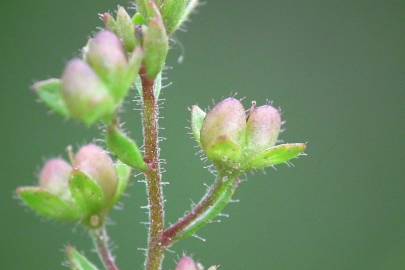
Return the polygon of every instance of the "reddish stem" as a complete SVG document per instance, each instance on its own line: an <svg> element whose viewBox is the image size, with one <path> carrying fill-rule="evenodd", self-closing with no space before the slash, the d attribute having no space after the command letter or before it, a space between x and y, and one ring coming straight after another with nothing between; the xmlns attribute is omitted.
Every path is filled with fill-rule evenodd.
<svg viewBox="0 0 405 270"><path fill-rule="evenodd" d="M118 266L116 265L114 256L113 256L108 244L109 240L109 238L106 230L105 227L100 228L102 229L92 231L92 236L99 256L104 265L107 270L119 270Z"/></svg>
<svg viewBox="0 0 405 270"><path fill-rule="evenodd" d="M146 262L146 270L160 270L164 256L164 250L161 245L161 238L164 228L164 208L163 197L161 187L161 179L159 157L160 159L160 151L158 141L158 115L159 113L157 101L154 88L155 84L154 80L148 78L145 68L143 67L140 72L143 94L143 125L145 152L145 161L149 169L145 173L147 185L147 189L149 204L149 222L150 220L148 247Z"/></svg>

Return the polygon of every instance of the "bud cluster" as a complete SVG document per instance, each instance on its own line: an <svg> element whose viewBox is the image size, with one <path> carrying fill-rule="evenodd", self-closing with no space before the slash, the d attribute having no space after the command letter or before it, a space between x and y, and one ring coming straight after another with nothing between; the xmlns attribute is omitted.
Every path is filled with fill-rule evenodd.
<svg viewBox="0 0 405 270"><path fill-rule="evenodd" d="M115 34L106 30L97 33L94 38L90 39L87 45L83 50L83 59L76 58L68 62L61 79L52 79L34 84L34 88L38 93L41 99L53 109L67 117L72 117L90 125L100 120L109 121L117 108L127 94L133 83L140 66L142 58L142 50L138 48L128 55L124 49L121 41Z"/></svg>
<svg viewBox="0 0 405 270"><path fill-rule="evenodd" d="M265 105L258 107L254 104L247 115L241 102L234 98L227 98L219 103L210 111L207 114L197 106L193 106L192 111L192 128L195 139L199 143L209 159L213 161L216 165L228 167L238 170L246 171L254 169L260 169L282 163L287 162L301 154L305 148L305 144L286 144L275 146L281 129L282 122L279 110L270 105Z"/></svg>
<svg viewBox="0 0 405 270"><path fill-rule="evenodd" d="M122 164L115 164L106 152L101 147L92 144L81 147L74 157L71 164L60 158L50 159L43 167L39 175L39 185L35 187L22 187L18 189L18 194L25 204L44 217L58 220L81 221L90 226L95 227L100 226L105 215L118 200L124 190L123 185L126 186L129 174L129 168ZM58 209L52 209L53 205L46 205L37 203L48 200L58 201Z"/></svg>

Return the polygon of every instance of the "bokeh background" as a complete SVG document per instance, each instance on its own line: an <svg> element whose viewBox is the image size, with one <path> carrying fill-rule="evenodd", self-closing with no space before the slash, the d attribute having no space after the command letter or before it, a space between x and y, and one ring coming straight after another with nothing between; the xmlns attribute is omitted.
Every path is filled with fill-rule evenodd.
<svg viewBox="0 0 405 270"><path fill-rule="evenodd" d="M187 26L187 33L177 33L168 65L174 67L166 73L173 85L164 90L163 131L162 155L168 162L164 179L172 183L166 187L168 222L173 221L201 197L205 190L203 183L212 181L212 176L203 167L187 129L189 116L188 107L196 103L203 107L213 106L211 102L235 93L244 98L247 107L252 99L261 104L268 100L281 107L287 123L283 139L288 142L309 142L308 157L296 160L294 168L283 167L250 177L237 194L241 202L225 209L230 218L202 230L199 235L208 241L189 239L176 246L167 257L165 269L174 269L174 260L184 252L191 254L206 265L220 264L224 270L280 269L285 270L362 270L392 270L405 269L405 181L404 177L405 63L405 2L400 0L374 1L335 1L305 0L273 1L250 0L221 1L207 0ZM96 261L89 239L80 228L42 221L21 207L13 197L16 186L35 184L36 174L46 158L64 154L65 147L70 144L77 146L101 137L97 128L87 129L78 123L63 121L38 104L29 87L34 81L60 75L67 60L78 54L78 49L85 44L87 37L101 25L96 13L112 9L118 4L129 6L127 1L97 1L5 0L0 2L2 32L0 38L0 150L0 269L63 269L63 247L70 242ZM144 255L137 249L145 247L146 228L138 222L147 220L139 206L146 204L144 186L134 180L123 211L115 211L112 216L114 223L109 229L114 240L119 265L124 269L142 269ZM141 126L135 102L130 98L126 105L127 126L133 136L141 141ZM184 57L183 63L178 63L178 57Z"/></svg>

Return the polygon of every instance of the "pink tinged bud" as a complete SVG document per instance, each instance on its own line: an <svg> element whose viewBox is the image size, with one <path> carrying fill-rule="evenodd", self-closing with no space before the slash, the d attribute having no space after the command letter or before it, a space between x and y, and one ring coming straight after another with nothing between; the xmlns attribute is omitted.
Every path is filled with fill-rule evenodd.
<svg viewBox="0 0 405 270"><path fill-rule="evenodd" d="M51 193L55 195L60 196L66 198L69 194L68 187L68 183L70 175L72 168L67 162L62 159L53 159L46 162L40 173L39 178L39 185Z"/></svg>
<svg viewBox="0 0 405 270"><path fill-rule="evenodd" d="M91 179L95 181L99 184L103 191L107 202L111 202L111 201L115 195L117 188L117 177L114 165L112 160L106 152L101 148L93 144L88 144L90 145L83 146L75 156L74 164L74 168L88 175Z"/></svg>
<svg viewBox="0 0 405 270"><path fill-rule="evenodd" d="M74 59L69 62L62 77L62 89L65 102L72 116L84 122L89 125L100 119L102 117L109 116L114 110L114 103L112 98L104 84L90 67L83 61L79 59Z"/></svg>
<svg viewBox="0 0 405 270"><path fill-rule="evenodd" d="M118 37L114 33L105 30L98 33L94 38L90 40L87 53L85 56L87 61L101 78L103 78L106 82L111 83L116 79L117 73L121 73L126 70L128 62L127 61L125 52L122 44Z"/></svg>
<svg viewBox="0 0 405 270"><path fill-rule="evenodd" d="M244 136L246 125L246 115L243 106L240 101L234 98L227 98L216 105L207 115L204 121L201 131L201 144L209 159L216 161L240 161L242 144L244 140Z"/></svg>
<svg viewBox="0 0 405 270"><path fill-rule="evenodd" d="M256 153L261 152L275 145L281 128L281 119L280 112L272 106L268 105L264 105L256 108L250 113L247 123L246 136L246 144L247 150Z"/></svg>
<svg viewBox="0 0 405 270"><path fill-rule="evenodd" d="M176 270L199 270L199 267L198 269L197 265L192 258L185 256L181 258L177 265Z"/></svg>

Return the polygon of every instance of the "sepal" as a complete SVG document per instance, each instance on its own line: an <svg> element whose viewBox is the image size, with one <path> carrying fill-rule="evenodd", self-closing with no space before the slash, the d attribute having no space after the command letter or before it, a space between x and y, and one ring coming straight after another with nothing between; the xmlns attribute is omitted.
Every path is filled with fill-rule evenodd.
<svg viewBox="0 0 405 270"><path fill-rule="evenodd" d="M191 127L194 138L198 143L199 144L201 144L200 138L201 136L200 135L204 120L206 116L206 114L199 106L195 105L193 105L191 109Z"/></svg>
<svg viewBox="0 0 405 270"><path fill-rule="evenodd" d="M306 148L306 144L302 143L294 143L290 144L283 144L275 146L258 154L250 159L249 160L244 167L245 170L263 169L265 168L284 163L286 163L292 159L296 158L303 154Z"/></svg>
<svg viewBox="0 0 405 270"><path fill-rule="evenodd" d="M21 187L17 189L17 195L20 200L29 208L42 217L53 220L68 222L73 222L78 221L81 217L81 213L79 209L71 202L64 200L58 196L53 194L46 190L40 187Z"/></svg>
<svg viewBox="0 0 405 270"><path fill-rule="evenodd" d="M113 125L108 129L106 141L108 149L113 153L124 163L132 167L141 171L146 171L147 167L143 159L143 155L135 141L134 141L125 134L117 127Z"/></svg>
<svg viewBox="0 0 405 270"><path fill-rule="evenodd" d="M68 109L63 99L61 81L58 79L49 79L42 81L36 82L32 87L42 102L43 102L54 112L64 117L69 118L70 116Z"/></svg>
<svg viewBox="0 0 405 270"><path fill-rule="evenodd" d="M106 202L104 194L102 189L99 184L84 173L78 170L73 170L69 183L70 191L75 202L78 207L82 212L85 219L100 213L106 206Z"/></svg>
<svg viewBox="0 0 405 270"><path fill-rule="evenodd" d="M129 181L131 174L131 168L125 164L119 161L115 164L115 166L118 179L118 184L116 193L114 199L114 205L119 202L124 195L127 189L129 182Z"/></svg>

